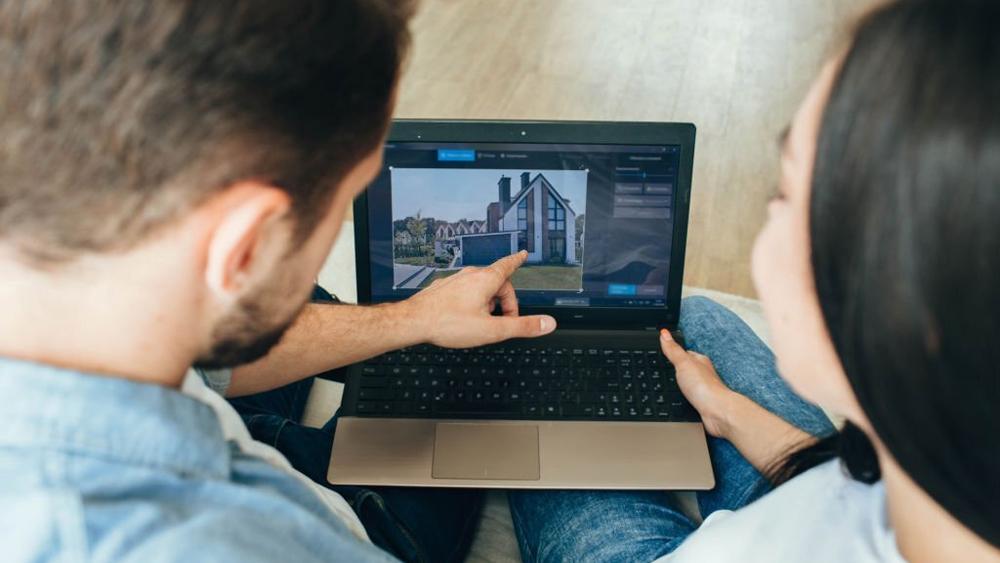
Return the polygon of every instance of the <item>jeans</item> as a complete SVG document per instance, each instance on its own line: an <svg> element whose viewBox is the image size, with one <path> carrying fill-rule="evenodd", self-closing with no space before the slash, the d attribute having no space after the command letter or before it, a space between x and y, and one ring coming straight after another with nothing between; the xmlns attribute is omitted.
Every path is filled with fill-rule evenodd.
<svg viewBox="0 0 1000 563"><path fill-rule="evenodd" d="M320 429L299 425L315 378L308 378L281 388L229 401L241 415L254 439L269 444L281 452L295 468L317 483L335 490L349 502L375 544L403 561L436 562L462 561L467 555L480 515L484 499L483 491L462 489L427 489L415 488L334 486L327 483L326 477L337 420L336 414ZM335 298L317 285L313 294L313 301L337 302ZM321 375L325 378L343 380L342 370Z"/></svg>
<svg viewBox="0 0 1000 563"><path fill-rule="evenodd" d="M698 526L675 505L673 496L664 491L510 491L509 501L523 561L651 561L674 551ZM819 408L800 399L777 374L773 354L742 320L729 310L706 298L692 297L682 301L680 324L689 348L708 356L727 385L792 424L817 437L827 436L836 430ZM698 505L703 518L718 510L737 510L771 490L771 484L726 440L709 436L708 445L716 480L715 489L696 493Z"/></svg>

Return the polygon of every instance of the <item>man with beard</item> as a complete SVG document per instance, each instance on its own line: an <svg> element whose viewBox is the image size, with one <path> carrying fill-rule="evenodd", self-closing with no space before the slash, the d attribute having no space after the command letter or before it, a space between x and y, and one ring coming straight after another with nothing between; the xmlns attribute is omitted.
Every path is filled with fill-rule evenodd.
<svg viewBox="0 0 1000 563"><path fill-rule="evenodd" d="M5 560L387 560L392 555L417 560L460 559L478 498L446 491L350 490L349 503L312 474L317 443L328 450L334 426L308 433L275 404L296 403L309 376L421 341L455 348L544 334L555 328L552 317L520 317L509 277L525 258L520 254L449 278L398 304L369 307L308 303L313 282L333 243L351 201L378 172L413 7L405 0L286 1L16 0L0 3L0 393L4 424L0 429L0 532ZM251 427L190 366L198 366L212 387L232 397L271 392L237 402ZM498 302L505 316L489 315Z"/></svg>

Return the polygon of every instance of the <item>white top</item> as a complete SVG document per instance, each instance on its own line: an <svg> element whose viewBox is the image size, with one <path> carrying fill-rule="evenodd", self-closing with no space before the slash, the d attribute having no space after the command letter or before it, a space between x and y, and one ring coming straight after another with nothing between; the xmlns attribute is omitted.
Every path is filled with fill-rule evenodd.
<svg viewBox="0 0 1000 563"><path fill-rule="evenodd" d="M210 406L215 412L220 424L223 434L228 441L235 442L243 453L260 458L277 468L286 472L303 483L314 492L327 507L345 523L348 528L360 539L366 542L370 541L366 532L360 521L344 498L335 492L316 483L306 476L294 469L288 460L276 449L264 443L253 439L239 414L221 395L207 386L200 375L195 370L189 370L181 387L182 392Z"/></svg>
<svg viewBox="0 0 1000 563"><path fill-rule="evenodd" d="M838 460L833 460L810 470L784 484L750 505L738 511L716 511L673 553L660 559L656 563L674 563L730 561L770 563L779 562L839 563L903 563L887 520L884 489L881 482L869 485L850 479Z"/></svg>

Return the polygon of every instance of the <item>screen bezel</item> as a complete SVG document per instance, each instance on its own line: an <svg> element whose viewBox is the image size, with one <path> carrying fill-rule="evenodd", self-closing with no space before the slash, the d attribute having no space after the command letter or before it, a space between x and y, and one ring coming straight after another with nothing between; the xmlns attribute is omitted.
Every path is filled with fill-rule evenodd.
<svg viewBox="0 0 1000 563"><path fill-rule="evenodd" d="M501 143L505 142L567 144L676 145L680 148L671 255L671 264L664 307L648 308L624 307L586 307L522 306L520 314L548 314L555 317L560 328L648 329L653 327L673 329L677 327L683 278L696 127L690 123L545 121L409 120L399 119L393 122L386 142L473 143ZM363 192L354 202L355 241L358 303L371 303L371 271L369 242L367 193Z"/></svg>

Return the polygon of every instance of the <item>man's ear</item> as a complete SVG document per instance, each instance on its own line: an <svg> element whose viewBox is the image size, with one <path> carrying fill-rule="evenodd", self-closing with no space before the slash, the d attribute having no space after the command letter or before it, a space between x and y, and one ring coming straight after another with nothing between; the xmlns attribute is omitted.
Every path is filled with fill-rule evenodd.
<svg viewBox="0 0 1000 563"><path fill-rule="evenodd" d="M264 183L247 181L235 184L226 190L210 204L213 208L210 214L212 221L207 243L205 271L205 282L211 290L221 295L241 293L264 269L270 269L270 261L284 253L283 239L288 234L281 230L282 219L286 217L291 205L291 200L287 192Z"/></svg>

